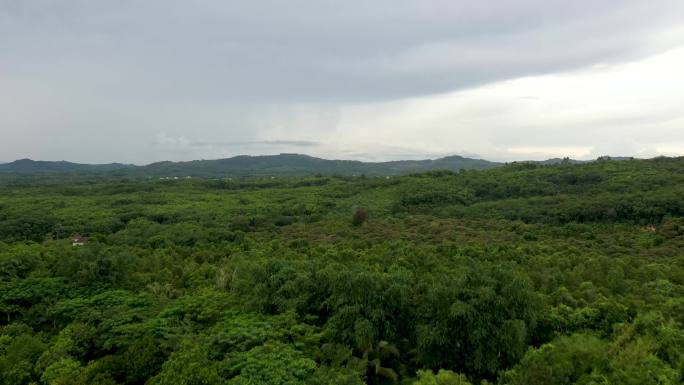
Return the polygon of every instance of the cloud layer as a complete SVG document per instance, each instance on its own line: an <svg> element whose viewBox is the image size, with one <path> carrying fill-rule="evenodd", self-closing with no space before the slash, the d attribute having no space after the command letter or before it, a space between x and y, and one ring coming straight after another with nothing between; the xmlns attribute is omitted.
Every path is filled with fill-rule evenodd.
<svg viewBox="0 0 684 385"><path fill-rule="evenodd" d="M144 1L26 0L0 2L0 125L2 162L22 157L84 161L130 161L141 163L164 159L188 159L293 150L331 157L389 158L430 156L443 153L474 152L501 159L564 153L585 157L604 151L623 153L678 152L677 130L662 128L682 120L671 98L680 96L662 77L657 89L644 82L662 62L680 60L679 54L662 55L684 44L684 3L678 0L551 1L547 0L471 1L251 1L247 2L150 0ZM622 82L634 85L649 101L621 97L627 90ZM600 83L602 99L598 101L588 87ZM554 86L570 90L567 95L544 88ZM632 143L650 143L648 152ZM647 63L633 70L629 62ZM575 82L585 79L584 92ZM610 81L612 76L622 76L619 83ZM559 100L572 104L568 110ZM568 129L574 134L557 134Z"/></svg>

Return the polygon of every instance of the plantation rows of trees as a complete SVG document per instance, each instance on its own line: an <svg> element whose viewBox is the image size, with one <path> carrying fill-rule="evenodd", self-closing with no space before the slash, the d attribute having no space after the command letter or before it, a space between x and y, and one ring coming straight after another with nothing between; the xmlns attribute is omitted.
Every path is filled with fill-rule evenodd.
<svg viewBox="0 0 684 385"><path fill-rule="evenodd" d="M224 384L418 384L422 385L483 384L679 384L684 383L684 158L651 160L603 161L577 165L512 164L488 171L436 172L389 178L327 176L300 178L213 180L78 180L47 182L26 178L0 184L0 384L101 384L203 385ZM76 232L88 238L85 246L72 246L71 238Z"/></svg>

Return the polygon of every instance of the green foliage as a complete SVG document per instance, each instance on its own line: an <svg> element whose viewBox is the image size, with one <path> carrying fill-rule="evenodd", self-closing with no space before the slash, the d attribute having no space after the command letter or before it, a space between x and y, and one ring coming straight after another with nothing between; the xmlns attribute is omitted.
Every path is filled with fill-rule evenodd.
<svg viewBox="0 0 684 385"><path fill-rule="evenodd" d="M682 362L681 353L671 354L672 343L683 343L684 339L681 330L663 325L664 320L657 315L649 314L643 319L639 319L633 324L626 326L620 336L613 342L602 340L593 335L581 334L560 337L550 343L529 351L518 366L504 374L503 381L512 384L596 384L600 383L621 384L678 384L682 378L681 366ZM648 328L650 332L643 330L643 334L638 334L637 329ZM668 337L659 334L657 338L651 333L666 333Z"/></svg>
<svg viewBox="0 0 684 385"><path fill-rule="evenodd" d="M34 180L29 177L0 181L0 384L299 384L314 385L407 384L676 384L684 382L684 159L545 164L516 163L485 171L439 171L392 178L338 176L201 180L115 179L102 177ZM350 207L363 207L373 218L350 225ZM69 237L77 232L89 236L85 246L72 247Z"/></svg>
<svg viewBox="0 0 684 385"><path fill-rule="evenodd" d="M189 344L180 350L172 355L163 365L160 373L151 379L150 385L212 385L225 384L224 380L220 374L222 370L222 365L218 362L210 360L206 351L203 347L193 344Z"/></svg>
<svg viewBox="0 0 684 385"><path fill-rule="evenodd" d="M74 359L68 358L63 358L49 365L43 372L41 379L43 383L52 385L69 384L71 383L71 379L79 373L80 363Z"/></svg>
<svg viewBox="0 0 684 385"><path fill-rule="evenodd" d="M316 362L304 356L290 345L279 343L267 343L247 351L230 355L227 359L229 368L228 372L231 378L228 383L238 385L264 384L283 385L287 384L296 385L305 384L307 379L312 376L316 369Z"/></svg>
<svg viewBox="0 0 684 385"><path fill-rule="evenodd" d="M541 310L541 301L531 288L525 277L504 266L488 266L484 264L473 264L455 277L437 275L432 280L424 282L424 297L419 301L417 333L418 341L418 359L428 367L444 367L455 368L462 372L494 375L498 371L518 361L526 350L530 337L529 333L534 329Z"/></svg>
<svg viewBox="0 0 684 385"><path fill-rule="evenodd" d="M550 343L529 351L518 366L514 369L505 373L503 383L532 385L539 384L555 384L596 383L601 378L601 374L609 364L606 355L608 343L590 335L577 334L568 337L562 336Z"/></svg>
<svg viewBox="0 0 684 385"><path fill-rule="evenodd" d="M436 375L431 370L423 371L425 370L418 371L418 379L411 384L416 385L471 385L466 376L448 370L440 369Z"/></svg>
<svg viewBox="0 0 684 385"><path fill-rule="evenodd" d="M5 335L2 341L3 345L3 353L0 357L0 383L4 385L11 385L28 384L32 379L36 379L41 373L37 373L34 369L34 364L38 358L47 346L37 337L25 334L9 337Z"/></svg>

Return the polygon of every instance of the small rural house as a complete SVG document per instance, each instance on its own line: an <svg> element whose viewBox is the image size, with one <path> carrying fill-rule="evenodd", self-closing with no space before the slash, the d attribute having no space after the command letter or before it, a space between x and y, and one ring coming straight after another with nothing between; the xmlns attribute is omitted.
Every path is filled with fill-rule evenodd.
<svg viewBox="0 0 684 385"><path fill-rule="evenodd" d="M87 238L82 236L79 234L75 234L73 237L72 242L72 246L82 246L86 243L87 239Z"/></svg>

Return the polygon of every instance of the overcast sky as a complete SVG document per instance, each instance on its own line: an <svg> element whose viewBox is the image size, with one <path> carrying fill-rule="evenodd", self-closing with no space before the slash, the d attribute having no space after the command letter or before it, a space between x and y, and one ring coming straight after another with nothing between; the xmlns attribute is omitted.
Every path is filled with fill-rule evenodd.
<svg viewBox="0 0 684 385"><path fill-rule="evenodd" d="M0 0L0 163L25 158L95 163L118 162L142 164L162 160L212 159L244 154L304 153L327 158L378 160L429 158L455 154L498 160L544 159L563 155L585 160L606 154L648 157L659 155L684 155L684 0L443 0L310 0L208 0L186 1L162 0Z"/></svg>

